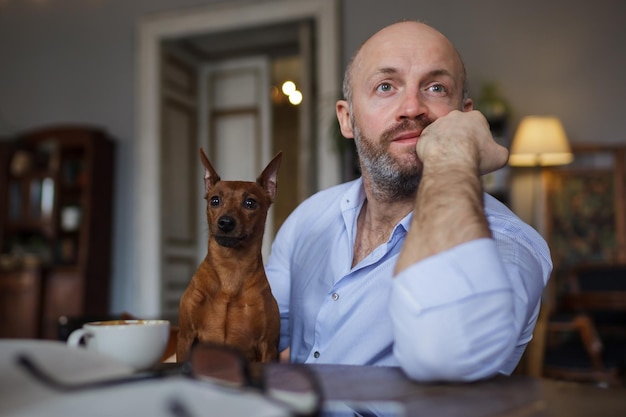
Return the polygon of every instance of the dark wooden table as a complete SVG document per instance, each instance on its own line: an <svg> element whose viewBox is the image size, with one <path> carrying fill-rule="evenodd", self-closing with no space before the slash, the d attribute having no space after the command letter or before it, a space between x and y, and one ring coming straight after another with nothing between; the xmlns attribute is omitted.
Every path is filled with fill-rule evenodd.
<svg viewBox="0 0 626 417"><path fill-rule="evenodd" d="M407 416L466 417L513 417L532 416L581 417L585 416L622 417L626 416L626 388L609 389L586 385L520 376L498 377L483 381L464 384L429 384L417 383L409 380L399 368L334 365L314 365L309 367L316 373L322 386L325 401L334 402L362 403L391 402L398 405L403 413L392 413L393 417Z"/></svg>
<svg viewBox="0 0 626 417"><path fill-rule="evenodd" d="M437 384L416 383L407 378L400 368L338 365L296 365L280 363L250 365L255 377L263 370L266 377L272 377L272 385L266 379L267 395L286 390L297 391L300 383L310 387L308 378L303 378L302 367L314 374L319 382L324 402L324 417L354 417L354 409L364 416L393 417L426 416L435 417L626 417L626 388L599 388L594 386L521 376L499 377L473 383ZM174 363L163 363L156 366L155 371L163 371L148 379L144 373L136 376L128 373L128 368L89 351L70 349L60 341L20 340L0 340L0 416L90 414L72 411L72 406L87 412L96 404L104 410L118 410L113 415L159 415L171 417L166 400L171 401L170 395L178 394L181 404L186 404L190 410L204 410L205 401L220 399L222 408L234 404L242 410L251 405L229 387L223 386L224 392L187 377L187 367ZM65 392L53 389L35 378L18 365L16 358L18 353L27 355L49 374L66 383L80 387L82 383L108 383L107 388ZM259 397L254 395L248 398L255 405L261 404ZM367 414L360 412L368 407L378 412ZM229 366L234 373L241 373L241 367ZM120 379L127 381L132 378L134 384L119 384ZM291 395L301 401L307 397ZM208 415L204 412L184 415Z"/></svg>

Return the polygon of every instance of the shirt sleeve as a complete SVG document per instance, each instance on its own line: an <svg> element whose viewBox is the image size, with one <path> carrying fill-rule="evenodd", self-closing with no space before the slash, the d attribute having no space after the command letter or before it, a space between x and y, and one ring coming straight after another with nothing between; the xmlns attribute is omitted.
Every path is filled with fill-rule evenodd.
<svg viewBox="0 0 626 417"><path fill-rule="evenodd" d="M291 238L294 228L295 216L291 215L281 227L272 246L270 256L265 268L267 277L271 287L272 293L277 302L280 313L280 333L279 352L290 346L290 289L291 291L290 252L289 248L294 244Z"/></svg>
<svg viewBox="0 0 626 417"><path fill-rule="evenodd" d="M542 293L551 270L550 256L546 259L547 247L542 247L539 254L535 246L545 244L540 238L537 242L528 242L502 234L501 239L478 239L461 245L412 265L396 277L390 300L390 312L394 333L394 354L408 376L418 381L471 381L502 373L508 374L513 370L532 334Z"/></svg>

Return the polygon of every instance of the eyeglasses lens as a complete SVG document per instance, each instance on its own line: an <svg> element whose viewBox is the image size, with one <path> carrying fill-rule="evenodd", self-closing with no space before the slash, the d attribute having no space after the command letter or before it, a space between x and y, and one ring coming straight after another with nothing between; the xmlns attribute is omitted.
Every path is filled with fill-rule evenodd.
<svg viewBox="0 0 626 417"><path fill-rule="evenodd" d="M321 406L320 390L316 383L315 377L306 368L295 365L286 366L282 366L278 364L269 364L264 369L264 381L265 391L268 396L277 400L289 406L294 411L296 415L313 415L318 411Z"/></svg>
<svg viewBox="0 0 626 417"><path fill-rule="evenodd" d="M234 384L238 386L244 386L249 384L245 362L236 352L226 349L218 348L208 345L198 344L192 351L190 357L190 362L192 375L196 378L203 379L213 379Z"/></svg>

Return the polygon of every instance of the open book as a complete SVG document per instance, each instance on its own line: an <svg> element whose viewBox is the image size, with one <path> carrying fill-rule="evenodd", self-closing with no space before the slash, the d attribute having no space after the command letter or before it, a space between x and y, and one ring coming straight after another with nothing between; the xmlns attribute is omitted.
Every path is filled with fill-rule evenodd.
<svg viewBox="0 0 626 417"><path fill-rule="evenodd" d="M147 379L137 382L83 390L63 391L47 386L24 369L16 360L21 355L25 355L57 380L70 384L87 384L91 382L132 375L134 370L97 353L69 347L61 342L37 340L5 340L0 340L0 415L5 417L14 416L117 416L191 417L198 416L289 416L288 410L265 397L260 392L238 389L211 382L193 380L181 375L176 375L158 379Z"/></svg>

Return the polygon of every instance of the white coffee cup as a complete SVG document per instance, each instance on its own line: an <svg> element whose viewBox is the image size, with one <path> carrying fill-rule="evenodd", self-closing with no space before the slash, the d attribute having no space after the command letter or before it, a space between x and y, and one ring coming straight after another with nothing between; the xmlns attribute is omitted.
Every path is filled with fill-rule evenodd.
<svg viewBox="0 0 626 417"><path fill-rule="evenodd" d="M166 349L169 336L170 323L166 320L111 320L86 323L83 327L72 332L67 341L68 345L78 347L83 339L86 348L110 357L139 370L148 368L158 363L162 357Z"/></svg>

